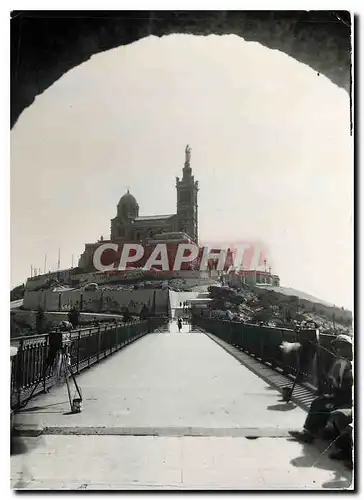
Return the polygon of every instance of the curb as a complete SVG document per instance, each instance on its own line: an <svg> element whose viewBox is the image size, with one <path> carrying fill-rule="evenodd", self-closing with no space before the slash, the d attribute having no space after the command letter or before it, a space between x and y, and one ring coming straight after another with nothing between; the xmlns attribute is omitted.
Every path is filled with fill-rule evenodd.
<svg viewBox="0 0 364 500"><path fill-rule="evenodd" d="M272 427L260 428L245 428L241 427L223 428L189 427L95 427L56 427L43 427L19 426L14 433L16 436L29 437L38 437L42 435L77 436L92 436L99 435L101 436L148 437L242 437L250 439L263 438L285 438L290 437L289 431L293 429Z"/></svg>

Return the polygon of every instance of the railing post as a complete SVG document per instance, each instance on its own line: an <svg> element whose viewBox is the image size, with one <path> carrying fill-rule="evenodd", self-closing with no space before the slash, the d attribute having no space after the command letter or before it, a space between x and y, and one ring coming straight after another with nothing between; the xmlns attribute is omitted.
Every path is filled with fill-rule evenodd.
<svg viewBox="0 0 364 500"><path fill-rule="evenodd" d="M80 329L78 333L77 348L77 373L79 373L79 368L80 352L80 343L81 335L81 331Z"/></svg>
<svg viewBox="0 0 364 500"><path fill-rule="evenodd" d="M287 357L289 356L282 351L281 350L280 354L282 362L281 363L281 367L283 375L285 375L288 373L287 362ZM282 329L281 332L282 342L287 340L285 336L285 333Z"/></svg>
<svg viewBox="0 0 364 500"><path fill-rule="evenodd" d="M45 342L44 351L43 364L42 368L43 384L43 391L46 392L46 372L47 364L46 366L48 348L49 340L49 335L48 335Z"/></svg>
<svg viewBox="0 0 364 500"><path fill-rule="evenodd" d="M260 340L260 358L263 362L265 359L265 344L267 332L265 329L265 327L261 327Z"/></svg>
<svg viewBox="0 0 364 500"><path fill-rule="evenodd" d="M319 342L317 342L316 345L316 363L317 383L317 391L318 395L322 395L324 391L324 386L322 378L322 366L321 351Z"/></svg>
<svg viewBox="0 0 364 500"><path fill-rule="evenodd" d="M10 375L10 399L11 409L12 407L12 402L13 392L15 388L15 379L16 373L14 369L15 367L16 360L16 356L18 352L18 348L14 347L11 346L10 351L10 366L11 370ZM11 423L11 428L12 426L12 421ZM12 414L11 412L11 416L12 418Z"/></svg>
<svg viewBox="0 0 364 500"><path fill-rule="evenodd" d="M112 336L111 338L112 329L108 326L106 326L104 330L104 334L106 334L107 344L109 347L109 354L113 353L112 352Z"/></svg>
<svg viewBox="0 0 364 500"><path fill-rule="evenodd" d="M90 344L90 341L92 337L92 335L91 333L92 327L90 327L86 342L87 358L88 364L88 368L90 368L90 361L92 349L90 349L90 346L87 350L87 344Z"/></svg>
<svg viewBox="0 0 364 500"><path fill-rule="evenodd" d="M17 402L18 406L20 405L21 401L21 388L22 384L21 383L23 364L24 356L23 351L24 353L24 339L21 339L16 360L16 380L17 398Z"/></svg>
<svg viewBox="0 0 364 500"><path fill-rule="evenodd" d="M101 334L100 325L98 328L98 342L97 357L97 361L99 361L100 357L101 338Z"/></svg>
<svg viewBox="0 0 364 500"><path fill-rule="evenodd" d="M116 350L119 350L119 326L116 322L115 326L116 338Z"/></svg>

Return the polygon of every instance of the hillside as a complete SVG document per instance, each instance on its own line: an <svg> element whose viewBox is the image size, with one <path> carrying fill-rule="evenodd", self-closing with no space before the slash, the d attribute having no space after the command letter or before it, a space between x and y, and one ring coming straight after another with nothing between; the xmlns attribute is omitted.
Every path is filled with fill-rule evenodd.
<svg viewBox="0 0 364 500"><path fill-rule="evenodd" d="M23 299L24 296L25 286L26 285L22 284L14 288L10 291L10 301L15 301Z"/></svg>
<svg viewBox="0 0 364 500"><path fill-rule="evenodd" d="M227 287L209 287L210 296L213 300L210 307L213 315L233 318L239 321L268 324L273 326L290 327L306 321L313 321L318 324L323 333L352 333L352 313L344 309L312 301L306 298L290 295L273 290L247 285L237 290Z"/></svg>
<svg viewBox="0 0 364 500"><path fill-rule="evenodd" d="M280 293L284 295L292 296L296 296L300 299L307 300L314 303L318 303L330 307L335 307L335 305L322 300L318 298L304 292L288 287L276 287L269 285L261 285L260 283L259 288L270 290Z"/></svg>

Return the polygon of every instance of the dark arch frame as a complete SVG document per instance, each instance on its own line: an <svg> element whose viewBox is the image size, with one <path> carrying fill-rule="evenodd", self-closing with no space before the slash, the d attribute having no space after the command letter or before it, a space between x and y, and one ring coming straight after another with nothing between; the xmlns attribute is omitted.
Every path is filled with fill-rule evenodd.
<svg viewBox="0 0 364 500"><path fill-rule="evenodd" d="M249 41L257 41L269 48L279 50L310 66L320 74L324 74L336 84L350 92L351 84L351 14L345 11L165 11L15 11L11 15L11 127L13 127L23 110L33 103L36 96L48 88L67 71L87 60L94 54L131 43L149 35L161 36L176 33L201 35L216 34L237 34Z"/></svg>

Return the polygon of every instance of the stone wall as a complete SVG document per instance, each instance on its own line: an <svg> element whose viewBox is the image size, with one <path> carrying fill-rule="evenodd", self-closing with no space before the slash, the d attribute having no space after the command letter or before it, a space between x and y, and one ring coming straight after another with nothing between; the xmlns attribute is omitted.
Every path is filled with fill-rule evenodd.
<svg viewBox="0 0 364 500"><path fill-rule="evenodd" d="M48 282L53 280L57 280L61 283L63 282L67 283L70 279L73 270L70 268L62 270L50 272L45 274L41 274L37 276L27 279L25 286L26 290L34 290L39 288L43 286Z"/></svg>
<svg viewBox="0 0 364 500"><path fill-rule="evenodd" d="M155 294L155 313L158 315L167 314L169 307L169 299L168 290L153 290L144 289L142 290L111 290L88 292L81 290L67 290L58 292L50 291L29 291L25 292L23 305L24 309L36 311L40 306L46 311L69 311L74 305L85 312L113 312L111 313L122 312L123 307L127 307L131 313L138 314L145 303L150 311L153 307Z"/></svg>

